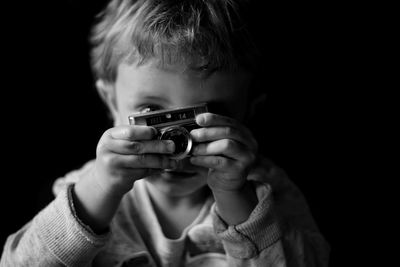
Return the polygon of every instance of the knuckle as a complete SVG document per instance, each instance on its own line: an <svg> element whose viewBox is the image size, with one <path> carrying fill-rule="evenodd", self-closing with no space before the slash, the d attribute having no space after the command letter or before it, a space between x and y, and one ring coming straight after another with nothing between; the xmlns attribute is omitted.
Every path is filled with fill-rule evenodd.
<svg viewBox="0 0 400 267"><path fill-rule="evenodd" d="M115 166L117 162L117 158L110 154L107 154L102 157L101 156L101 161L105 164L103 165L110 166Z"/></svg>
<svg viewBox="0 0 400 267"><path fill-rule="evenodd" d="M169 146L169 142L157 142L155 146L156 146L155 148L157 152L164 153L168 152L169 151L168 146Z"/></svg>
<svg viewBox="0 0 400 267"><path fill-rule="evenodd" d="M236 168L238 171L242 171L248 168L248 162L247 164L246 160L242 161L239 161L235 163Z"/></svg>
<svg viewBox="0 0 400 267"><path fill-rule="evenodd" d="M146 165L146 160L147 162L146 158L147 158L145 154L139 154L141 155L137 155L136 158L137 162L142 166Z"/></svg>
<svg viewBox="0 0 400 267"><path fill-rule="evenodd" d="M203 120L205 124L207 124L214 120L215 115L211 113L207 113L203 115Z"/></svg>
<svg viewBox="0 0 400 267"><path fill-rule="evenodd" d="M192 150L193 153L195 154L199 154L206 153L207 150L206 147L207 149L206 145L202 144L196 144Z"/></svg>
<svg viewBox="0 0 400 267"><path fill-rule="evenodd" d="M192 130L192 135L193 135L195 139L200 140L202 140L204 136L204 131L205 129L203 128L200 128Z"/></svg>
<svg viewBox="0 0 400 267"><path fill-rule="evenodd" d="M224 166L224 159L220 157L215 157L214 160L213 165L220 167Z"/></svg>
<svg viewBox="0 0 400 267"><path fill-rule="evenodd" d="M159 165L163 167L164 168L169 168L170 166L170 162L169 158L165 157L160 157L159 160Z"/></svg>
<svg viewBox="0 0 400 267"><path fill-rule="evenodd" d="M247 168L252 164L253 160L251 155L248 155L246 158L245 156L243 160L239 162L240 164L240 168L243 169Z"/></svg>
<svg viewBox="0 0 400 267"><path fill-rule="evenodd" d="M142 147L143 147L141 143L139 142L130 142L129 146L131 151L134 153L140 153L142 151Z"/></svg>
<svg viewBox="0 0 400 267"><path fill-rule="evenodd" d="M119 135L120 139L133 140L135 135L134 136L135 131L135 127L125 126L126 125L119 127L119 131L120 131L118 135Z"/></svg>
<svg viewBox="0 0 400 267"><path fill-rule="evenodd" d="M107 149L107 147L105 143L106 142L99 142L96 149L96 154L98 155L100 154Z"/></svg>
<svg viewBox="0 0 400 267"><path fill-rule="evenodd" d="M210 113L208 117L208 121L213 121L217 119L218 118L217 115Z"/></svg>
<svg viewBox="0 0 400 267"><path fill-rule="evenodd" d="M226 139L224 143L224 146L225 150L229 150L228 151L232 150L235 146L236 142L231 139Z"/></svg>
<svg viewBox="0 0 400 267"><path fill-rule="evenodd" d="M112 137L112 134L114 130L114 128L110 128L106 130L103 134L102 138L111 137Z"/></svg>
<svg viewBox="0 0 400 267"><path fill-rule="evenodd" d="M239 161L239 168L242 169L247 169L249 168L255 163L256 159L256 155L252 153L248 153L243 159L244 160Z"/></svg>
<svg viewBox="0 0 400 267"><path fill-rule="evenodd" d="M234 133L234 129L232 127L226 126L228 127L224 127L224 132L225 136L232 136Z"/></svg>
<svg viewBox="0 0 400 267"><path fill-rule="evenodd" d="M207 128L200 128L198 132L198 138L202 140L207 138Z"/></svg>
<svg viewBox="0 0 400 267"><path fill-rule="evenodd" d="M249 159L249 163L251 164L255 162L256 160L256 155L254 153L250 153L248 159Z"/></svg>
<svg viewBox="0 0 400 267"><path fill-rule="evenodd" d="M132 138L132 133L131 128L125 127L124 129L123 127L122 134L123 138L125 139L125 138L129 140Z"/></svg>
<svg viewBox="0 0 400 267"><path fill-rule="evenodd" d="M154 155L152 155L151 158L151 164L153 168L164 168L168 167L168 158L166 157Z"/></svg>

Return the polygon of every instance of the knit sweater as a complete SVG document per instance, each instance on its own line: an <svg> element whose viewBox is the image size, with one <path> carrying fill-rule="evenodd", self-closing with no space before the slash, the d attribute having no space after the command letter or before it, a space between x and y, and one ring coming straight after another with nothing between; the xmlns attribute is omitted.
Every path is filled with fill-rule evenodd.
<svg viewBox="0 0 400 267"><path fill-rule="evenodd" d="M53 189L56 198L19 231L9 236L5 244L0 262L0 266L149 266L189 266L193 267L212 266L328 266L329 246L319 231L313 220L303 196L296 186L289 180L284 172L265 158L260 165L248 177L249 182L253 183L258 197L258 203L246 221L238 225L227 225L217 213L212 195L205 201L196 219L185 228L178 239L169 239L164 235L148 193L146 179L136 181L132 190L124 196L107 233L99 235L94 232L77 217L70 191L78 180L93 168L93 161L88 162L81 169L73 171L55 181Z"/></svg>

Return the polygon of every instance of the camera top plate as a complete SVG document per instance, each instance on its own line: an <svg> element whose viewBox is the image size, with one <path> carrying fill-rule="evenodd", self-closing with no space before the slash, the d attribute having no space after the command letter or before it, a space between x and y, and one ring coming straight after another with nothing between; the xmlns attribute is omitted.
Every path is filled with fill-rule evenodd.
<svg viewBox="0 0 400 267"><path fill-rule="evenodd" d="M196 115L203 113L208 112L207 103L202 103L196 105L166 109L141 113L136 113L128 117L129 120L129 124L153 126L158 127L167 127L171 125L183 124L188 123L194 122Z"/></svg>

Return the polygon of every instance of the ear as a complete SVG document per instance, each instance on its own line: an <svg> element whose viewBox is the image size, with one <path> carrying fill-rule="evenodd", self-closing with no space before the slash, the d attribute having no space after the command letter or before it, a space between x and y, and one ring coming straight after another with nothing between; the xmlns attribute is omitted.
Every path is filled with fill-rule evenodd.
<svg viewBox="0 0 400 267"><path fill-rule="evenodd" d="M256 114L257 110L258 110L265 104L267 97L266 93L262 93L255 96L251 99L248 107L247 118L249 119L253 118Z"/></svg>
<svg viewBox="0 0 400 267"><path fill-rule="evenodd" d="M106 82L101 79L100 79L98 80L97 80L95 85L96 85L97 90L101 98L107 106L115 125L117 125L119 121L118 110L115 97L115 89L114 85L111 84Z"/></svg>

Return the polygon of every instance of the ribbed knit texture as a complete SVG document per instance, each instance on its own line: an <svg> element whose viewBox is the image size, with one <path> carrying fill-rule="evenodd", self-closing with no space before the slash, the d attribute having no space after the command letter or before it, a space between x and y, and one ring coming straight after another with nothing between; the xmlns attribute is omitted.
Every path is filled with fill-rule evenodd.
<svg viewBox="0 0 400 267"><path fill-rule="evenodd" d="M33 223L37 225L39 234L45 242L45 244L53 255L58 258L61 262L67 266L85 266L93 259L96 254L106 243L109 238L110 233L100 236L96 236L82 225L79 222L74 215L71 194L71 189L73 185L70 185L59 194L54 202L41 212L41 215L36 217L38 219Z"/></svg>
<svg viewBox="0 0 400 267"><path fill-rule="evenodd" d="M259 202L246 221L238 225L232 225L228 226L218 214L215 203L212 209L215 230L218 235L218 237L222 239L225 245L225 248L232 257L240 259L248 259L256 256L263 250L278 241L281 236L281 232L273 210L273 206L271 188L268 184L261 184L257 188L257 195L259 198Z"/></svg>
<svg viewBox="0 0 400 267"><path fill-rule="evenodd" d="M266 266L327 266L329 257L329 246L315 225L303 195L287 177L285 173L276 169L272 163L264 162L247 178L254 184L259 202L246 221L238 225L228 226L219 216L213 199L206 206L204 214L200 213L198 219L183 232L184 237L182 249L175 247L175 240L166 240L154 211L151 201L145 201L148 197L144 186L139 183L124 197L110 226L111 232L105 235L98 236L75 215L71 194L72 185L90 172L95 161L90 161L81 169L74 171L59 179L54 185L53 190L57 197L28 223L18 231L8 237L0 261L0 267L29 266L96 266L100 267L121 266L141 266L155 264L164 254L167 245L171 250L166 251L174 254L178 249L183 251L179 259L191 266L239 266L243 267ZM180 264L173 260L168 262L172 267Z"/></svg>

